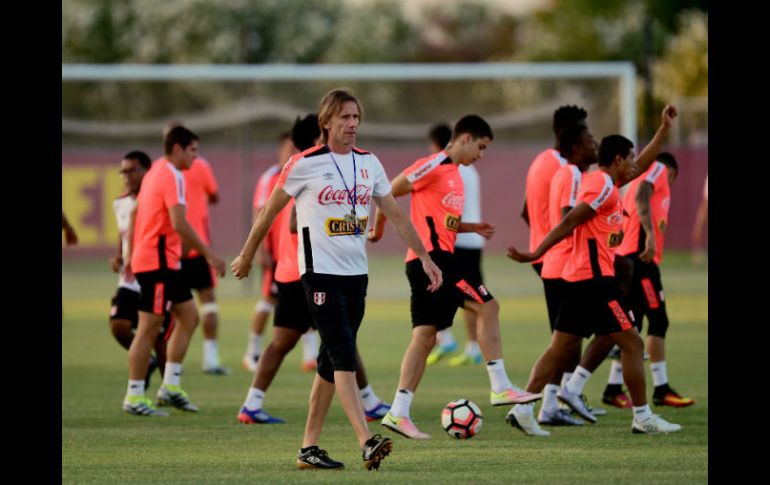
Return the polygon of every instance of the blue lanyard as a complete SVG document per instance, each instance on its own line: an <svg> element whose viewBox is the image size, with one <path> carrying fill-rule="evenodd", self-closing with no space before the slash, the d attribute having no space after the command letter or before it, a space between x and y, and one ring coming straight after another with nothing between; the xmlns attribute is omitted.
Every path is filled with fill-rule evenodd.
<svg viewBox="0 0 770 485"><path fill-rule="evenodd" d="M351 191L348 187L343 176L341 171L336 161L332 155L331 149L329 149L329 154L342 180L348 195L349 201L352 206L352 215L355 216L356 215L355 204L355 193L357 181L356 180L356 164L355 157L353 151L351 151L351 155L353 160L354 172L353 170L354 177L353 190Z"/></svg>

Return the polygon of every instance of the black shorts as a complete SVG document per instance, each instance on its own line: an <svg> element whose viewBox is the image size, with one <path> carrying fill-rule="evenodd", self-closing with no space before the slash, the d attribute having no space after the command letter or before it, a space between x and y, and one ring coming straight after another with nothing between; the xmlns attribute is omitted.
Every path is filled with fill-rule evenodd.
<svg viewBox="0 0 770 485"><path fill-rule="evenodd" d="M558 314L565 298L564 291L564 287L565 281L560 278L544 278L542 279L547 307L550 328L552 333L554 331Z"/></svg>
<svg viewBox="0 0 770 485"><path fill-rule="evenodd" d="M183 258L181 268L182 277L190 289L199 290L214 287L214 279L211 269L204 256L197 256L192 258Z"/></svg>
<svg viewBox="0 0 770 485"><path fill-rule="evenodd" d="M316 328L309 310L304 288L301 280L287 283L276 282L278 290L277 296L278 300L275 310L274 319L274 326L295 330L301 333L305 333L310 328Z"/></svg>
<svg viewBox="0 0 770 485"><path fill-rule="evenodd" d="M654 262L648 263L641 261L636 254L626 256L633 264L633 270L631 280L629 298L629 304L635 318L637 327L641 333L643 317L647 316L648 324L647 334L664 338L669 324L665 303L665 299L659 267Z"/></svg>
<svg viewBox="0 0 770 485"><path fill-rule="evenodd" d="M162 315L170 309L171 305L181 303L192 299L192 295L189 287L183 279L181 271L177 270L162 269L153 271L136 273L135 276L141 287L141 292L138 309L140 310L158 315Z"/></svg>
<svg viewBox="0 0 770 485"><path fill-rule="evenodd" d="M310 313L321 338L317 370L318 374L328 382L334 382L334 371L348 371L353 372L357 370L356 347L356 337L365 312L365 301L368 283L368 275L343 276L314 273L305 273L301 279Z"/></svg>
<svg viewBox="0 0 770 485"><path fill-rule="evenodd" d="M613 277L603 277L575 282L564 281L563 289L565 298L557 316L555 329L565 333L582 336L588 338L593 334L600 335L629 330L634 327L633 318L628 311L628 305L619 287L617 280Z"/></svg>
<svg viewBox="0 0 770 485"><path fill-rule="evenodd" d="M131 328L136 329L138 325L138 314L140 295L141 294L123 287L119 287L117 292L111 301L110 320L127 320L131 322ZM170 312L166 312L166 317L161 328L160 336L165 337L167 332L170 333L172 317Z"/></svg>
<svg viewBox="0 0 770 485"><path fill-rule="evenodd" d="M483 284L483 277L481 269L482 249L469 249L456 247L454 252L455 258L457 264L458 272L464 279L470 283Z"/></svg>
<svg viewBox="0 0 770 485"><path fill-rule="evenodd" d="M451 326L457 309L464 306L465 300L474 300L481 304L495 299L480 280L467 280L459 274L457 264L453 254L445 251L438 250L429 252L432 259L442 272L443 284L437 291L432 293L427 290L430 280L424 272L422 266L422 262L417 258L406 263L406 273L411 289L410 307L412 326L429 325L435 326L439 331Z"/></svg>

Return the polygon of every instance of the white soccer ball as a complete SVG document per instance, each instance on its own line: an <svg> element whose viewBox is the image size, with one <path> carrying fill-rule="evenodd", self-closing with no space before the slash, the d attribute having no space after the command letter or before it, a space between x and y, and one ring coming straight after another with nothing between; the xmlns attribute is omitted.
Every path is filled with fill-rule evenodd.
<svg viewBox="0 0 770 485"><path fill-rule="evenodd" d="M481 429L483 417L479 408L474 402L466 399L459 399L448 403L442 411L441 418L442 427L449 435L459 439L468 439L476 435Z"/></svg>

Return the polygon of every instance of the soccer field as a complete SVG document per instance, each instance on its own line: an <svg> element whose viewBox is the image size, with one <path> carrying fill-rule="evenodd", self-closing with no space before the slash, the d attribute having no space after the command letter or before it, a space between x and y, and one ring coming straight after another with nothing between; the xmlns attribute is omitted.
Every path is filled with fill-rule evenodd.
<svg viewBox="0 0 770 485"><path fill-rule="evenodd" d="M454 368L443 362L428 368L412 405L412 416L420 428L433 436L432 441L409 441L372 422L369 429L393 437L394 449L379 471L364 471L353 432L336 398L325 425L320 446L347 466L342 471L296 470L295 459L302 438L312 375L300 372L301 348L295 348L288 356L266 395L265 410L288 421L282 425L242 425L235 419L253 377L239 366L246 344L249 321L259 287L258 270L244 283L227 276L217 289L220 308L220 355L233 374L226 377L204 375L201 370L202 336L197 329L187 355L182 385L202 411L195 415L173 410L168 418L134 417L120 410L127 379L127 353L111 337L106 319L117 282L106 261L62 263L62 483L105 484L367 483L677 484L707 483L708 447L708 275L705 267L691 267L684 255L671 254L661 267L671 325L667 338L668 373L673 387L696 400L694 407L652 409L685 428L677 434L654 436L631 434L631 411L613 408L594 425L551 429L551 437L530 437L504 423L508 407L493 408L489 403L489 381L482 365ZM397 385L400 363L410 335L408 288L401 257L379 257L370 261L370 282L366 315L359 334L359 344L372 387L381 398L391 402ZM483 264L490 291L499 299L505 364L512 382L524 387L532 365L548 344L549 334L541 283L529 266L516 264L501 256L487 256ZM448 437L440 428L440 411L447 402L463 397L479 403L485 419L479 436L463 441ZM585 388L590 401L598 406L610 366L604 363ZM453 332L461 343L465 341L464 325L458 312ZM148 395L153 397L162 379L155 373ZM649 399L653 382L646 364Z"/></svg>

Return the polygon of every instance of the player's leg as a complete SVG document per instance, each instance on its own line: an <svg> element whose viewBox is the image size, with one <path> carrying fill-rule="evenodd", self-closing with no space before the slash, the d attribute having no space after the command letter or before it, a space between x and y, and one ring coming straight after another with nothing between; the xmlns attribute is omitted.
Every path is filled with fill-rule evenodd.
<svg viewBox="0 0 770 485"><path fill-rule="evenodd" d="M356 353L357 364L356 375L356 380L359 391L359 395L363 405L367 421L369 422L381 420L391 408L390 404L381 400L376 394L370 385L360 353L357 348Z"/></svg>

